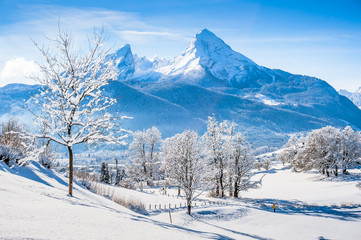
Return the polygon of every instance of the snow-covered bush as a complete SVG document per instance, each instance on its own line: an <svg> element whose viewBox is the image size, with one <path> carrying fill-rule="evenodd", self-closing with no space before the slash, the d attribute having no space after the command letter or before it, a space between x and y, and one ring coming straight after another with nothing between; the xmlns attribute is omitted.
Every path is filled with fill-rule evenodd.
<svg viewBox="0 0 361 240"><path fill-rule="evenodd" d="M16 162L19 158L19 155L13 150L11 148L0 144L0 161L4 161L8 166L11 166L16 163Z"/></svg>
<svg viewBox="0 0 361 240"><path fill-rule="evenodd" d="M9 119L8 121L1 123L0 128L1 126L0 133L0 144L3 145L10 147L11 149L19 151L23 153L26 152L29 146L30 141L29 137L29 133L26 129L26 126L19 123L20 122L16 119Z"/></svg>
<svg viewBox="0 0 361 240"><path fill-rule="evenodd" d="M76 171L74 172L74 176L77 181L77 183L83 186L88 189L88 190L93 191L91 182L96 181L96 179L94 175L89 173L89 172L82 170L78 171Z"/></svg>
<svg viewBox="0 0 361 240"><path fill-rule="evenodd" d="M136 184L135 186L134 181L128 178L124 179L119 183L119 187L120 186L127 189L131 189L135 190L136 188Z"/></svg>
<svg viewBox="0 0 361 240"><path fill-rule="evenodd" d="M91 184L91 189L97 194L105 197L117 203L118 204L130 209L133 211L143 214L148 214L146 210L145 209L144 205L140 200L131 198L128 198L122 195L121 193L117 192L117 187L112 186L97 182L92 181Z"/></svg>
<svg viewBox="0 0 361 240"><path fill-rule="evenodd" d="M279 148L266 146L262 146L260 147L259 147L253 150L253 155L255 155L255 156L271 152L275 151Z"/></svg>
<svg viewBox="0 0 361 240"><path fill-rule="evenodd" d="M53 165L54 161L44 154L40 154L39 157L39 162L45 167L49 169L53 167Z"/></svg>

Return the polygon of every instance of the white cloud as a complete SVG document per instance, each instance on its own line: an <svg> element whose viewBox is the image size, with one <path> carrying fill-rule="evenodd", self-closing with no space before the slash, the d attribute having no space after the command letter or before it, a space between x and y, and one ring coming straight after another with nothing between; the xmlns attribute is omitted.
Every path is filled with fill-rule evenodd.
<svg viewBox="0 0 361 240"><path fill-rule="evenodd" d="M19 17L16 22L4 25L0 24L0 53L0 71L9 59L19 58L19 56L39 62L43 60L40 53L36 49L31 40L32 39L40 45L48 45L49 43L44 36L51 38L57 36L59 23L62 30L68 30L74 36L74 45L75 49L82 48L85 52L87 49L87 37L91 38L94 28L99 29L103 27L105 35L107 38L107 47L116 49L126 43L131 44L133 52L150 57L156 54L165 57L173 57L183 50L177 48L178 44L182 48L185 39L174 30L152 25L140 17L138 13L128 12L95 8L78 8L49 5L23 5L17 13ZM5 78L1 76L0 85L4 85ZM164 51L164 46L170 46L168 49ZM175 49L173 54L169 49ZM5 76L10 75L5 72ZM8 77L6 82L10 81ZM15 77L20 79L20 76Z"/></svg>
<svg viewBox="0 0 361 240"><path fill-rule="evenodd" d="M6 85L10 83L17 83L34 84L37 82L35 82L29 78L31 76L39 73L39 68L35 62L31 60L27 60L23 57L20 57L7 61L4 66L1 70L0 75L0 87Z"/></svg>

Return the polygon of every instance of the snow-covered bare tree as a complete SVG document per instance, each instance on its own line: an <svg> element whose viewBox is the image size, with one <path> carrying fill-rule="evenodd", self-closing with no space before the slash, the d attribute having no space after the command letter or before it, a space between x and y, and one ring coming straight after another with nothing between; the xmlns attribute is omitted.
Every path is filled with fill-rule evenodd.
<svg viewBox="0 0 361 240"><path fill-rule="evenodd" d="M339 169L342 169L343 173L346 173L348 168L352 166L355 161L361 156L361 142L359 133L354 131L351 127L346 127L342 130L331 126L327 126L320 129L313 130L304 139L290 139L291 144L286 144L285 148L281 153L279 158L289 158L288 162L290 162L292 167L295 171L307 171L313 169L319 170L322 174L326 174L328 177L332 172L337 177Z"/></svg>
<svg viewBox="0 0 361 240"><path fill-rule="evenodd" d="M147 173L146 152L146 139L145 132L143 131L137 131L133 133L133 140L130 144L129 147L130 157L131 163L127 165L127 173L128 177L138 184L139 187L142 191L143 187L143 181L145 181L147 177Z"/></svg>
<svg viewBox="0 0 361 240"><path fill-rule="evenodd" d="M59 30L59 33L55 39L49 39L51 45L47 46L40 46L36 43L34 43L44 58L44 64L39 64L42 73L37 77L34 77L43 87L40 94L34 98L42 107L42 115L35 117L41 127L45 126L45 130L35 136L39 138L46 138L66 147L68 151L69 159L69 195L72 196L73 174L73 146L84 143L91 144L95 144L101 142L120 144L126 144L122 139L126 137L125 130L121 129L116 121L126 118L123 116L113 116L106 110L116 102L116 100L105 96L102 92L104 87L109 81L118 78L113 63L106 57L108 51L102 49L104 43L102 33L95 33L93 41L89 41L89 50L85 52L75 50L73 46L73 40L71 34Z"/></svg>
<svg viewBox="0 0 361 240"><path fill-rule="evenodd" d="M20 122L16 119L10 119L6 121L1 123L0 140L0 144L7 146L11 148L15 151L21 151L22 154L25 154L29 144L29 138L26 137L30 134L29 133L26 129L25 125L18 123Z"/></svg>
<svg viewBox="0 0 361 240"><path fill-rule="evenodd" d="M240 191L245 190L251 187L251 183L250 179L252 175L251 171L253 167L253 162L252 150L249 143L245 139L244 134L237 132L230 140L228 150L229 156L230 156L228 164L228 171L230 178L229 186L230 190L231 196L238 197Z"/></svg>
<svg viewBox="0 0 361 240"><path fill-rule="evenodd" d="M209 116L208 119L207 131L203 137L205 145L204 149L206 153L205 155L208 157L210 169L209 170L210 174L210 178L214 183L214 192L216 196L220 196L220 178L221 178L218 167L222 157L222 137L220 133L217 119L213 116Z"/></svg>
<svg viewBox="0 0 361 240"><path fill-rule="evenodd" d="M213 116L209 116L208 121L207 130L203 137L205 155L207 156L210 168L210 178L214 183L214 190L216 196L224 197L226 187L230 185L228 181L230 179L228 175L227 168L229 157L229 152L227 141L233 137L235 130L235 124L225 121L218 123L217 119Z"/></svg>
<svg viewBox="0 0 361 240"><path fill-rule="evenodd" d="M146 156L148 165L148 171L147 175L148 181L148 185L153 185L153 181L159 178L159 170L160 166L159 153L161 141L161 134L159 130L155 127L151 127L153 128L147 129L146 134L148 149Z"/></svg>
<svg viewBox="0 0 361 240"><path fill-rule="evenodd" d="M297 163L295 166L297 169L305 171L309 170L313 168L317 169L324 174L329 175L333 168L336 176L338 173L338 165L340 157L340 133L339 129L330 126L326 126L326 127L319 129L314 130L308 134L305 143L305 145L297 155L297 159L295 160Z"/></svg>
<svg viewBox="0 0 361 240"><path fill-rule="evenodd" d="M353 166L358 159L361 158L361 137L360 132L355 132L350 126L346 126L341 132L341 154L342 158L341 162L342 172L346 173L348 168Z"/></svg>
<svg viewBox="0 0 361 240"><path fill-rule="evenodd" d="M296 135L297 134L292 134L289 139L287 143L285 144L280 152L277 156L277 159L283 163L283 166L285 163L289 163L291 166L292 168L295 164L294 161L296 157L297 154L304 145L304 143L305 139L300 136Z"/></svg>
<svg viewBox="0 0 361 240"><path fill-rule="evenodd" d="M181 186L185 193L187 204L188 214L191 214L191 207L193 199L196 197L196 191L199 190L203 183L206 176L205 172L206 168L205 162L203 157L198 135L195 131L188 130L169 138L165 139L162 146L163 150L162 152L163 160L163 168L165 171L165 175L170 178L175 180Z"/></svg>
<svg viewBox="0 0 361 240"><path fill-rule="evenodd" d="M149 186L153 185L153 181L157 179L159 174L160 163L159 158L159 151L161 140L161 132L155 127L142 131L138 131L134 132L133 136L133 140L129 147L130 157L132 162L129 168L128 175L130 178L135 177L139 182L141 178L142 180L147 182L148 187Z"/></svg>

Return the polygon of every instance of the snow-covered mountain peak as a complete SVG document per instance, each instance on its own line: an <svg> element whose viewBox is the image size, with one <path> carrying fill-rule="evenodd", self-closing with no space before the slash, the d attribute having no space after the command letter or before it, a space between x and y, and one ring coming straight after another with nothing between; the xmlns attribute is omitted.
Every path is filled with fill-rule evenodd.
<svg viewBox="0 0 361 240"><path fill-rule="evenodd" d="M125 44L115 52L114 53L109 55L108 57L112 60L113 60L117 69L119 73L119 79L123 80L128 78L132 76L134 73L134 58L129 44Z"/></svg>
<svg viewBox="0 0 361 240"><path fill-rule="evenodd" d="M230 60L232 61L248 63L253 63L253 61L241 54L232 50L230 46L226 44L223 40L218 37L213 33L207 29L203 29L195 35L192 41L182 55L193 54L198 58L200 58L202 65L202 61L207 66L207 61L212 60L221 63L227 61L227 59L231 58Z"/></svg>
<svg viewBox="0 0 361 240"><path fill-rule="evenodd" d="M266 73L263 67L261 67L245 56L235 51L221 39L207 29L203 29L195 35L192 41L183 53L174 60L174 63L159 69L158 71L164 75L165 79L169 78L209 87L216 86L230 86L239 88L259 86L272 81L272 76ZM251 82L255 79L262 79L263 82Z"/></svg>
<svg viewBox="0 0 361 240"><path fill-rule="evenodd" d="M125 57L131 55L132 55L132 53L131 48L129 44L125 44L119 48L114 54L115 57L118 58Z"/></svg>

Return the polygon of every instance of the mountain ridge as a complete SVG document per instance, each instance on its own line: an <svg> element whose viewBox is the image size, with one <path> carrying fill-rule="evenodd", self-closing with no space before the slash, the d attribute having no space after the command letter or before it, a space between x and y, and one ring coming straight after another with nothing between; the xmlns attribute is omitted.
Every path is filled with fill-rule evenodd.
<svg viewBox="0 0 361 240"><path fill-rule="evenodd" d="M115 114L119 113L135 117L125 123L125 127L131 130L145 129L155 125L163 132L163 136L167 137L187 129L193 129L203 133L206 128L207 116L214 114L220 120L228 120L235 121L255 146L281 146L291 133L307 131L329 125L340 127L350 125L354 128L361 129L361 110L354 105L350 100L342 96L331 86L326 81L313 77L292 74L281 70L270 69L260 66L242 54L236 52L221 39L207 29L203 29L195 35L192 41L181 55L171 60L156 58L150 59L133 54L129 44L125 45L107 57L114 61L119 77L105 88L104 94L116 98L119 102L110 110ZM21 115L19 111L12 110L21 108L21 101L29 101L30 93L26 95L26 88L10 87L0 89L0 105L6 104L10 106L0 113L0 119L14 115ZM19 103L9 105L9 101L4 89L12 91L11 98ZM35 87L28 87L29 92L35 92ZM19 101L24 96L23 100Z"/></svg>

